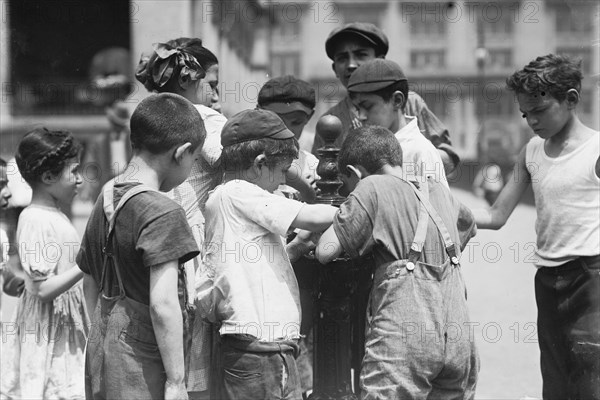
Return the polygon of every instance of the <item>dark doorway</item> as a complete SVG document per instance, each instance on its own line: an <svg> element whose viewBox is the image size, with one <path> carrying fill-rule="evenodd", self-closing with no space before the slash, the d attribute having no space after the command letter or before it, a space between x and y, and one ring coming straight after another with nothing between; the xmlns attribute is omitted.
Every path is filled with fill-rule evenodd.
<svg viewBox="0 0 600 400"><path fill-rule="evenodd" d="M88 0L84 1L66 0L10 0L5 15L8 15L10 30L10 59L11 81L5 91L13 101L13 115L97 114L103 112L102 92L94 83L90 75L92 59L100 52L109 48L118 49L120 60L126 53L127 61L121 63L131 68L129 57L130 39L130 3L126 0Z"/></svg>

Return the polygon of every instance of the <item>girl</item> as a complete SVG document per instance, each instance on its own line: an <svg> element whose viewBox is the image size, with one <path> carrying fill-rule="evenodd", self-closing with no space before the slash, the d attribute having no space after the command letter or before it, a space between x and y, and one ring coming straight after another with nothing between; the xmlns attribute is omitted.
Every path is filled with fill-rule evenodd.
<svg viewBox="0 0 600 400"><path fill-rule="evenodd" d="M203 210L208 194L221 180L217 162L221 153L220 135L227 118L210 107L220 100L216 91L218 83L218 61L215 55L202 45L202 40L197 38L179 38L167 42L155 44L152 56L142 58L136 72L136 78L145 86L148 91L157 93L168 92L181 95L193 103L203 119L207 133L200 160L194 167L187 181L174 191L175 200L179 202L186 212L190 225L194 226L199 223L203 228L203 217L197 213Z"/></svg>
<svg viewBox="0 0 600 400"><path fill-rule="evenodd" d="M59 205L70 205L82 180L79 171L78 157L79 146L69 132L59 131L50 131L45 128L38 128L28 133L19 144L16 159L20 172L33 191L31 204L20 214L17 229L17 244L22 266L26 276L25 289L19 301L12 324L6 327L4 333L7 340L2 357L2 394L12 398L84 398L84 348L88 330L89 318L85 308L82 287L79 283L82 273L75 263L80 241L79 236L67 217L59 210Z"/></svg>

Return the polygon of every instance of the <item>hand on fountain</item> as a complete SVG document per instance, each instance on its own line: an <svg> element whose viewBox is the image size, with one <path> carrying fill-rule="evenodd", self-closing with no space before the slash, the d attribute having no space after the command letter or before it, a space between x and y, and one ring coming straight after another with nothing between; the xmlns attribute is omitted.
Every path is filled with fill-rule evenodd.
<svg viewBox="0 0 600 400"><path fill-rule="evenodd" d="M291 262L298 260L301 256L308 253L312 253L316 247L316 244L318 240L318 234L320 237L320 233L315 233L305 230L300 229L296 231L296 235L294 238L286 247L287 252Z"/></svg>

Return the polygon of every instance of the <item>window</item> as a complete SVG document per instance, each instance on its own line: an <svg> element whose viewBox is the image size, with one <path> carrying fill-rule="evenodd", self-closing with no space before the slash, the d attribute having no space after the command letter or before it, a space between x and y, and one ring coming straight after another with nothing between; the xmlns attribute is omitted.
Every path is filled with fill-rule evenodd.
<svg viewBox="0 0 600 400"><path fill-rule="evenodd" d="M411 67L415 69L432 69L446 66L445 65L445 50L412 50L411 53Z"/></svg>
<svg viewBox="0 0 600 400"><path fill-rule="evenodd" d="M494 82L487 82L484 90L477 96L478 102L476 106L478 115L485 115L489 117L499 117L512 116L517 112L518 106L514 94L506 89L502 89L504 83Z"/></svg>
<svg viewBox="0 0 600 400"><path fill-rule="evenodd" d="M283 52L287 53L300 50L301 43L300 38L300 24L297 22L290 22L283 20L281 20L274 24L270 35L272 43L272 50L277 53Z"/></svg>
<svg viewBox="0 0 600 400"><path fill-rule="evenodd" d="M570 7L558 5L555 9L556 32L560 35L574 35L578 36L591 34L593 29L592 22L593 11L587 12L583 9L573 10Z"/></svg>
<svg viewBox="0 0 600 400"><path fill-rule="evenodd" d="M489 67L495 69L501 69L512 68L513 64L512 54L512 50L508 49L489 49Z"/></svg>
<svg viewBox="0 0 600 400"><path fill-rule="evenodd" d="M478 20L477 18L477 23L482 25L486 40L502 39L513 34L514 30L514 25L515 19L518 19L518 4L512 5L501 5L495 2L489 2L484 5L480 4L473 10L477 10Z"/></svg>
<svg viewBox="0 0 600 400"><path fill-rule="evenodd" d="M380 20L384 10L383 6L375 4L363 5L351 5L335 3L341 14L344 23L357 22L364 22L373 24L379 27L380 25Z"/></svg>
<svg viewBox="0 0 600 400"><path fill-rule="evenodd" d="M116 83L106 90L93 83L91 75L94 69L104 77L104 83L109 82L109 77L122 76L128 78L132 76L131 70L133 57L136 62L139 56L131 57L129 52L130 20L130 5L128 1L91 0L79 3L68 0L44 1L22 0L10 0L8 4L9 10L7 14L10 21L10 83L3 88L11 97L14 115L103 114L105 105L114 97L123 97L128 94L129 86L126 82L120 87ZM93 68L91 61L96 58Z"/></svg>
<svg viewBox="0 0 600 400"><path fill-rule="evenodd" d="M290 75L299 76L300 74L300 55L297 53L282 53L280 54L273 54L271 64L271 76L275 77L290 74Z"/></svg>
<svg viewBox="0 0 600 400"><path fill-rule="evenodd" d="M564 47L557 48L557 53L568 56L576 61L581 60L582 71L585 76L591 72L591 63L592 61L591 48L584 48L576 47L578 48Z"/></svg>
<svg viewBox="0 0 600 400"><path fill-rule="evenodd" d="M281 20L273 25L272 35L273 33L273 39L278 39L280 38L286 40L297 38L300 33L300 24L296 21L291 21Z"/></svg>
<svg viewBox="0 0 600 400"><path fill-rule="evenodd" d="M446 34L447 27L446 24L448 18L441 7L448 7L444 4L438 3L422 3L414 8L409 8L409 6L403 7L404 10L411 10L410 14L408 14L408 18L410 26L410 34L417 37L440 37ZM407 17L404 15L403 19Z"/></svg>

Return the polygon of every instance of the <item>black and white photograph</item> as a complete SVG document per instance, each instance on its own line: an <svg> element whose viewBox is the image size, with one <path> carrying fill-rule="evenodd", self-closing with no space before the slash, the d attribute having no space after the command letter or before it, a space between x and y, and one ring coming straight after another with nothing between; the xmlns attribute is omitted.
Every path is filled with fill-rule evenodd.
<svg viewBox="0 0 600 400"><path fill-rule="evenodd" d="M0 0L0 400L69 399L164 400L600 400L600 3L596 0L84 0Z"/></svg>

